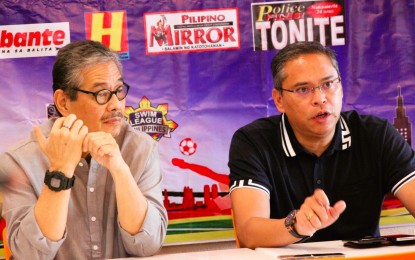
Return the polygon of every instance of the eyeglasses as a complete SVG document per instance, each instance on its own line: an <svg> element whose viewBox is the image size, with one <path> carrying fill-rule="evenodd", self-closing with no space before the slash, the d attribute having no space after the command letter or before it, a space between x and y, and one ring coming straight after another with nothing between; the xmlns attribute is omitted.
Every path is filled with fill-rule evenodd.
<svg viewBox="0 0 415 260"><path fill-rule="evenodd" d="M127 96L130 86L124 82L123 81L123 85L122 85L113 91L111 91L107 89L103 89L96 92L92 92L84 90L78 88L74 88L74 90L84 93L92 95L95 97L97 103L101 105L104 105L109 102L113 95L115 94L119 101L123 100Z"/></svg>
<svg viewBox="0 0 415 260"><path fill-rule="evenodd" d="M321 90L323 93L328 94L334 93L337 89L338 83L342 82L340 77L337 78L332 80L330 80L326 81L317 86L314 87L306 85L304 86L300 86L292 90L288 89L281 88L277 88L285 91L294 93L297 95L301 97L309 97L317 88Z"/></svg>

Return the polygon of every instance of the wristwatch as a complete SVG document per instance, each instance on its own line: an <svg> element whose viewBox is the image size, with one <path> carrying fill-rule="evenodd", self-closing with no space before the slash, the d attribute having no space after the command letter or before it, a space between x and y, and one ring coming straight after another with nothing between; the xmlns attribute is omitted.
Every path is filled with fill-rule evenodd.
<svg viewBox="0 0 415 260"><path fill-rule="evenodd" d="M301 238L302 239L298 242L301 242L309 238L311 236L305 236L298 233L295 228L294 225L296 222L296 218L297 210L292 210L288 215L285 220L285 226L288 230L290 234L297 238Z"/></svg>
<svg viewBox="0 0 415 260"><path fill-rule="evenodd" d="M71 176L73 177L71 178L66 177L64 173L59 171L51 171L47 170L45 175L44 182L49 188L51 190L57 192L62 190L66 190L72 188L74 185L75 180L75 176Z"/></svg>

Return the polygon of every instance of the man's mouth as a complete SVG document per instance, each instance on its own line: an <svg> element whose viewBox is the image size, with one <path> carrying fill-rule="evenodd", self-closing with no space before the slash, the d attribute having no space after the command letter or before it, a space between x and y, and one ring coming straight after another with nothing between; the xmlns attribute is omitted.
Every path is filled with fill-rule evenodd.
<svg viewBox="0 0 415 260"><path fill-rule="evenodd" d="M106 117L101 118L102 122L107 122L118 121L122 120L123 116L121 112L117 111L112 112L110 115L109 115Z"/></svg>
<svg viewBox="0 0 415 260"><path fill-rule="evenodd" d="M110 117L112 118L108 118L103 121L105 122L110 122L119 121L122 119L119 117Z"/></svg>
<svg viewBox="0 0 415 260"><path fill-rule="evenodd" d="M323 112L318 114L314 117L317 118L323 118L329 116L329 113L327 112Z"/></svg>

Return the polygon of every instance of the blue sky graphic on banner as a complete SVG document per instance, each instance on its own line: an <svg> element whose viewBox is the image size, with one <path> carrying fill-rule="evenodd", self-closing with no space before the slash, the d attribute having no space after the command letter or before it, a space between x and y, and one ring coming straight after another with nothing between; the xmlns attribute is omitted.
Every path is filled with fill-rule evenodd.
<svg viewBox="0 0 415 260"><path fill-rule="evenodd" d="M414 0L340 1L239 1L217 0L192 1L94 1L74 0L70 3L58 1L30 1L2 0L0 6L0 153L27 135L33 125L41 123L53 114L52 81L51 73L56 49L70 42L85 39L99 40L117 50L123 60L124 78L131 87L126 103L129 113L126 117L136 129L146 131L158 141L163 175L164 202L169 211L169 235L166 243L177 243L191 241L228 239L233 236L227 185L229 170L227 166L229 145L233 133L240 127L256 119L277 113L271 96L272 82L269 63L279 48L289 42L310 39L323 41L337 52L344 91L343 108L380 116L397 125L412 124L415 120L415 17ZM411 133L406 140L413 140Z"/></svg>

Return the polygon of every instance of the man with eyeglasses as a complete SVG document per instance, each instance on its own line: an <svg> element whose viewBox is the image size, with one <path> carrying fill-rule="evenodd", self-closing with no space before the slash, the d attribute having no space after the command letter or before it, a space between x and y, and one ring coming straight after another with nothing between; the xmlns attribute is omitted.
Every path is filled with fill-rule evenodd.
<svg viewBox="0 0 415 260"><path fill-rule="evenodd" d="M165 238L167 226L167 214L163 205L161 186L162 176L160 170L157 142L145 133L136 131L124 120L125 99L130 87L124 81L121 64L116 54L99 42L85 40L68 44L59 50L53 69L53 77L54 103L61 116L35 127L30 137L11 148L0 157L0 171L14 176L14 183L5 188L3 212L7 225L7 237L13 256L17 259L101 259L153 255L160 249Z"/></svg>
<svg viewBox="0 0 415 260"><path fill-rule="evenodd" d="M414 152L401 136L387 120L368 115L360 115L354 111L341 112L343 92L337 61L333 51L316 42L298 42L287 46L276 54L271 63L274 86L272 93L275 105L282 114L257 120L239 129L233 136L229 152L230 190L235 226L239 243L246 248L283 246L299 242L314 241L358 239L368 236L379 236L379 225L380 213L385 195L390 192L400 199L410 212L415 216L415 165Z"/></svg>

